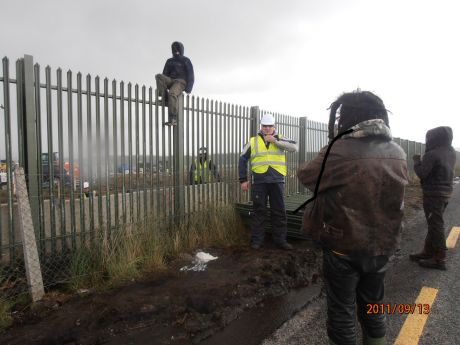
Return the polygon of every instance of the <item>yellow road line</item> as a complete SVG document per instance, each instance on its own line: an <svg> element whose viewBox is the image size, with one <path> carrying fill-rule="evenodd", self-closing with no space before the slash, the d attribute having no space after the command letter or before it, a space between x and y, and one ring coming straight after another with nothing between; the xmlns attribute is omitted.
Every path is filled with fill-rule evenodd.
<svg viewBox="0 0 460 345"><path fill-rule="evenodd" d="M448 249L452 249L455 248L457 240L460 234L460 227L452 227L451 231L447 239L446 240L446 245Z"/></svg>
<svg viewBox="0 0 460 345"><path fill-rule="evenodd" d="M394 344L395 345L417 345L422 334L424 326L428 318L429 314L419 313L419 308L415 308L414 314L408 314L406 319ZM438 292L438 289L431 288L427 287L423 287L415 302L416 306L429 304L429 310L431 311L434 301Z"/></svg>

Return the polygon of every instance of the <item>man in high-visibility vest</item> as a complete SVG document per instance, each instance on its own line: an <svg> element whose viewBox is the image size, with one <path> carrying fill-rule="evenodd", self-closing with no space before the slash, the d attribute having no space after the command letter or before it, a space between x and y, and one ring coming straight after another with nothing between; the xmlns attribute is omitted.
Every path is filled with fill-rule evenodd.
<svg viewBox="0 0 460 345"><path fill-rule="evenodd" d="M214 182L220 182L220 176L217 169L216 165L210 160L208 160L207 149L206 147L201 147L199 151L198 159L194 161L191 165L189 175L190 185Z"/></svg>
<svg viewBox="0 0 460 345"><path fill-rule="evenodd" d="M249 142L245 146L239 160L239 180L241 184L241 189L245 192L249 190L249 183L247 175L247 166L249 161L252 173L252 186L251 190L252 194L253 208L251 223L251 248L257 250L263 246L265 235L265 231L264 224L267 217L267 200L270 204L271 221L272 231L272 238L278 248L289 250L293 247L286 241L287 233L287 220L284 201L284 182L287 172L287 168L285 151L296 152L298 148L296 142L286 138L279 134L275 127L275 120L273 114L265 114L261 120L261 128L256 137L251 137Z"/></svg>

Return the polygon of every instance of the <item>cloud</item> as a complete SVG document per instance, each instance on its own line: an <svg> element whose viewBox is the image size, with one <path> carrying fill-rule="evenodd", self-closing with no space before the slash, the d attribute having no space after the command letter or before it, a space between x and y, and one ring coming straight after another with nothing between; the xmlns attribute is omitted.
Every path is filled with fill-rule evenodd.
<svg viewBox="0 0 460 345"><path fill-rule="evenodd" d="M295 0L286 2L272 0L238 1L213 0L141 1L100 1L16 0L3 3L0 25L0 55L9 56L12 61L26 53L33 55L36 62L73 71L150 86L154 86L154 75L162 70L166 59L171 55L170 46L172 41L179 40L185 44L185 54L191 58L196 71L194 93L206 97L217 97L239 104L258 105L266 109L289 114L307 115L312 119L323 121L327 118L326 106L341 93L359 87L377 92L393 112L392 127L397 136L423 139L428 126L435 126L439 123L453 126L455 134L460 131L450 104L456 98L457 82L460 78L458 63L460 55L456 34L460 29L456 16L460 6L454 0L441 0L435 5L431 2L389 0L384 2L355 0L345 2L336 0L318 1ZM454 135L455 144L460 147L460 135Z"/></svg>

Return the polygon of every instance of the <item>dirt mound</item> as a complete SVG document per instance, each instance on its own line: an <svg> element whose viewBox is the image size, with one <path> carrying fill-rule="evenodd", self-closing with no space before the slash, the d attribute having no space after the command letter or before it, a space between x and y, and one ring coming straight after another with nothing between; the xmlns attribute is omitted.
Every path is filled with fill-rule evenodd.
<svg viewBox="0 0 460 345"><path fill-rule="evenodd" d="M105 293L90 293L73 297L67 300L60 295L50 296L23 315L19 311L15 315L15 324L0 337L0 344L128 344L131 335L139 335L149 343L154 339L154 344L188 344L192 341L196 343L226 326L243 312L270 297L282 295L295 288L306 286L317 280L320 255L313 248L309 242L296 242L294 251L282 251L270 246L258 251L252 251L246 248L210 248L205 251L219 258L208 263L208 267L203 271L180 271L181 267L191 264L192 255L185 255L171 264L169 269L156 276Z"/></svg>

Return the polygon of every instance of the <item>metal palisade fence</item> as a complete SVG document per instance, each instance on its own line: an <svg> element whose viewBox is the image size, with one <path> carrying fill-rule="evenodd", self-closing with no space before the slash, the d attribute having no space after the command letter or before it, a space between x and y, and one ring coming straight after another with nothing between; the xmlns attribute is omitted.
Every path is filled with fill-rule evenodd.
<svg viewBox="0 0 460 345"><path fill-rule="evenodd" d="M63 73L61 69L42 68L27 55L17 61L13 78L9 58L3 58L0 79L2 114L0 118L0 153L2 176L0 194L0 286L15 279L20 281L25 275L14 179L14 166L18 165L24 168L27 182L31 216L45 283L47 286L66 279L46 272L65 264L65 258L75 249L103 239L108 240L115 231L123 231L128 224L137 224L155 219L159 222L183 219L209 205L228 205L249 200L248 194L241 192L238 179L238 160L243 147L258 130L260 117L264 112L255 107L245 107L188 95L181 98L178 125L174 127L164 126L168 115L168 108L158 102L154 88L70 72ZM296 177L298 164L312 159L320 149L328 143L326 124L311 121L304 117L296 117L275 113L279 133L298 142L299 152L287 153L288 173L286 180L286 194L304 192ZM424 150L423 144L396 138L409 157ZM215 173L210 169L190 170L199 164L199 151L207 149L207 158L215 168ZM197 174L202 174L201 179L204 183L196 182Z"/></svg>

